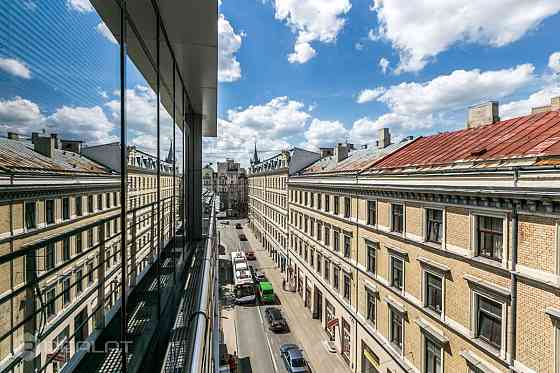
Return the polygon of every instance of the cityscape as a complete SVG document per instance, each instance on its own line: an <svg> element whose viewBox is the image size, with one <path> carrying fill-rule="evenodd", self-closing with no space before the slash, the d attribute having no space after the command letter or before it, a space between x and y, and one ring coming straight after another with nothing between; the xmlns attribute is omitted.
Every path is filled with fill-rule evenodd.
<svg viewBox="0 0 560 373"><path fill-rule="evenodd" d="M382 0L184 0L17 0L0 2L0 373L119 372L206 373L560 373L560 42L560 0L498 0L491 3L461 0L453 2Z"/></svg>

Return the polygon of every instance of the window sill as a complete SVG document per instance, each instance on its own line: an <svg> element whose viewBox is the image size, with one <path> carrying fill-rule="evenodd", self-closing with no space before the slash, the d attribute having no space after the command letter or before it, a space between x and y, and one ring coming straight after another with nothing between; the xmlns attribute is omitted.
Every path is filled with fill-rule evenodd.
<svg viewBox="0 0 560 373"><path fill-rule="evenodd" d="M498 269L502 269L506 270L508 268L505 268L501 261L499 261L480 256L475 256L470 259L472 260L479 263L493 267Z"/></svg>
<svg viewBox="0 0 560 373"><path fill-rule="evenodd" d="M487 353L497 358L502 361L504 361L505 357L502 353L501 350L490 344L478 337L477 337L473 339L473 341L478 347L482 349Z"/></svg>

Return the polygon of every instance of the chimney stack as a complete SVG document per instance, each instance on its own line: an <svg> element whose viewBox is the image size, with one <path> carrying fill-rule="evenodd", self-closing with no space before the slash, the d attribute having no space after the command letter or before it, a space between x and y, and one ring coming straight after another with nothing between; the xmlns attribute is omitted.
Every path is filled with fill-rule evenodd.
<svg viewBox="0 0 560 373"><path fill-rule="evenodd" d="M499 115L499 103L496 101L489 101L484 103L479 104L469 107L468 114L467 128L471 128L480 127L489 124L495 123L500 120Z"/></svg>
<svg viewBox="0 0 560 373"><path fill-rule="evenodd" d="M548 105L541 106L537 107L533 107L531 110L531 114L544 113L544 112L555 111L560 111L560 96L556 96L558 97L552 97L550 100L550 104Z"/></svg>
<svg viewBox="0 0 560 373"><path fill-rule="evenodd" d="M349 148L348 144L342 143L338 143L334 149L334 153L335 159L339 162L347 158L349 152Z"/></svg>
<svg viewBox="0 0 560 373"><path fill-rule="evenodd" d="M560 111L560 96L555 97L551 98L551 110L556 111Z"/></svg>
<svg viewBox="0 0 560 373"><path fill-rule="evenodd" d="M320 151L320 159L325 158L333 155L333 148L324 147L319 149Z"/></svg>
<svg viewBox="0 0 560 373"><path fill-rule="evenodd" d="M19 135L17 133L13 132L9 132L7 133L8 139L13 140L19 140Z"/></svg>
<svg viewBox="0 0 560 373"><path fill-rule="evenodd" d="M34 146L34 150L42 155L47 157L52 158L54 154L55 144L55 137L50 136L42 137L37 134L39 133L32 133L32 142Z"/></svg>
<svg viewBox="0 0 560 373"><path fill-rule="evenodd" d="M382 128L378 130L378 137L377 146L379 149L383 149L391 144L391 137L390 132L388 128Z"/></svg>

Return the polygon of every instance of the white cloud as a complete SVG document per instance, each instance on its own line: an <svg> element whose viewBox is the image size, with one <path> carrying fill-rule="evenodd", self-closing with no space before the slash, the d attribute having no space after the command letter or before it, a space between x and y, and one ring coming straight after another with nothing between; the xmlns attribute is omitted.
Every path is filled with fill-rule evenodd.
<svg viewBox="0 0 560 373"><path fill-rule="evenodd" d="M340 121L331 121L321 120L314 118L306 131L305 130L304 136L307 142L305 146L307 147L316 149L320 147L331 146L339 142L345 141L348 131Z"/></svg>
<svg viewBox="0 0 560 373"><path fill-rule="evenodd" d="M289 54L288 58L290 63L305 63L315 56L316 52L311 46L310 42L317 41L324 43L331 43L335 42L338 34L345 25L344 15L349 12L351 5L349 0L274 0L275 14L275 18L285 22L297 36L293 53Z"/></svg>
<svg viewBox="0 0 560 373"><path fill-rule="evenodd" d="M310 44L306 42L302 43L296 43L294 47L294 52L288 55L288 61L291 63L297 63L304 64L316 55L316 51L312 48Z"/></svg>
<svg viewBox="0 0 560 373"><path fill-rule="evenodd" d="M96 27L96 31L113 44L118 45L118 42L112 33L109 29L104 22L100 22Z"/></svg>
<svg viewBox="0 0 560 373"><path fill-rule="evenodd" d="M515 101L500 105L500 116L502 119L506 119L530 114L532 108L548 105L550 104L550 98L560 96L560 85L556 84L545 87L538 91L533 93L526 99Z"/></svg>
<svg viewBox="0 0 560 373"><path fill-rule="evenodd" d="M244 109L229 110L227 114L227 119L234 124L244 128L252 129L263 135L273 138L285 138L297 134L303 130L310 116L305 110L305 105L300 102L292 100L285 96L275 98L263 105L252 105Z"/></svg>
<svg viewBox="0 0 560 373"><path fill-rule="evenodd" d="M560 73L560 52L554 52L549 56L548 67L556 73Z"/></svg>
<svg viewBox="0 0 560 373"><path fill-rule="evenodd" d="M373 0L372 10L376 11L379 23L379 29L370 32L370 38L382 38L390 42L399 53L400 63L396 69L396 73L420 70L440 53L460 42L476 43L496 47L500 47L517 41L529 31L534 29L546 18L560 11L560 2L547 0L522 1L514 0L460 0L452 1L430 0Z"/></svg>
<svg viewBox="0 0 560 373"><path fill-rule="evenodd" d="M94 9L89 0L67 0L67 4L69 8L79 12L82 13L86 13L94 11Z"/></svg>
<svg viewBox="0 0 560 373"><path fill-rule="evenodd" d="M14 131L20 133L25 133L29 127L30 124L35 125L41 122L43 118L39 106L35 103L29 100L17 96L12 99L2 100L0 98L0 123L5 131Z"/></svg>
<svg viewBox="0 0 560 373"><path fill-rule="evenodd" d="M225 18L223 14L220 14L218 21L218 46L219 50L218 61L218 80L221 82L232 82L241 79L241 67L239 62L236 58L235 53L241 48L242 42L242 36L236 33L229 21Z"/></svg>
<svg viewBox="0 0 560 373"><path fill-rule="evenodd" d="M17 77L25 79L31 79L31 72L26 64L16 59L10 58L0 58L0 70L2 70Z"/></svg>
<svg viewBox="0 0 560 373"><path fill-rule="evenodd" d="M355 44L355 49L359 51L363 50L364 47L363 44L358 42L358 43Z"/></svg>
<svg viewBox="0 0 560 373"><path fill-rule="evenodd" d="M386 58L382 57L379 61L378 63L383 73L385 74L387 71L390 63L389 62Z"/></svg>
<svg viewBox="0 0 560 373"><path fill-rule="evenodd" d="M489 99L496 99L505 97L534 81L535 77L533 74L534 68L531 64L523 64L513 68L482 72L477 69L467 71L463 70L455 70L451 74L439 76L425 83L405 82L389 88L376 99L386 104L395 113L408 116L428 115L434 112L443 110L448 111L465 108L469 105Z"/></svg>
<svg viewBox="0 0 560 373"><path fill-rule="evenodd" d="M126 113L129 129L142 133L153 133L156 129L157 101L157 97L151 88L141 85L137 85L136 87L126 90L126 101L127 113ZM110 110L112 120L116 122L120 120L120 111L121 105L119 99L113 99L104 105Z"/></svg>
<svg viewBox="0 0 560 373"><path fill-rule="evenodd" d="M385 88L383 87L377 87L373 89L365 89L360 92L356 101L358 103L364 103L376 100L377 99L385 92Z"/></svg>
<svg viewBox="0 0 560 373"><path fill-rule="evenodd" d="M101 107L97 106L91 107L74 107L62 106L46 119L49 129L53 132L61 134L63 138L75 139L79 139L92 144L109 142L117 140L116 136L112 135L115 126L107 117Z"/></svg>

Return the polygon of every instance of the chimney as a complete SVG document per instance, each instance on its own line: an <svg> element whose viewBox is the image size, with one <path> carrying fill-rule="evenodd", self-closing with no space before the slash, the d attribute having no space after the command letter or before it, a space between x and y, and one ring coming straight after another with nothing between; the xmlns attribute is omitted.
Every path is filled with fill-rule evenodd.
<svg viewBox="0 0 560 373"><path fill-rule="evenodd" d="M80 154L81 150L81 141L73 140L61 140L61 149L65 151L69 151L75 153Z"/></svg>
<svg viewBox="0 0 560 373"><path fill-rule="evenodd" d="M467 128L472 128L479 127L497 122L500 120L499 115L499 103L496 101L490 101L483 103L469 107L468 114Z"/></svg>
<svg viewBox="0 0 560 373"><path fill-rule="evenodd" d="M40 137L37 133L32 133L32 142L34 146L34 150L39 153L47 157L52 158L54 154L55 144L55 138L51 136L44 137Z"/></svg>
<svg viewBox="0 0 560 373"><path fill-rule="evenodd" d="M378 137L377 146L379 149L383 149L391 144L391 137L390 132L388 128L382 128L378 130Z"/></svg>
<svg viewBox="0 0 560 373"><path fill-rule="evenodd" d="M334 149L334 153L335 159L339 162L347 158L348 156L349 150L349 146L346 144L342 143L338 143Z"/></svg>
<svg viewBox="0 0 560 373"><path fill-rule="evenodd" d="M54 143L55 149L61 149L61 146L60 141L57 134L51 134L51 138L55 139L54 140Z"/></svg>
<svg viewBox="0 0 560 373"><path fill-rule="evenodd" d="M560 111L560 96L555 97L551 98L551 110L556 111Z"/></svg>
<svg viewBox="0 0 560 373"><path fill-rule="evenodd" d="M320 157L321 159L326 157L334 155L333 154L333 148L323 147L324 148L320 148Z"/></svg>
<svg viewBox="0 0 560 373"><path fill-rule="evenodd" d="M9 132L7 133L8 139L13 140L19 140L19 135L17 133L13 132Z"/></svg>

